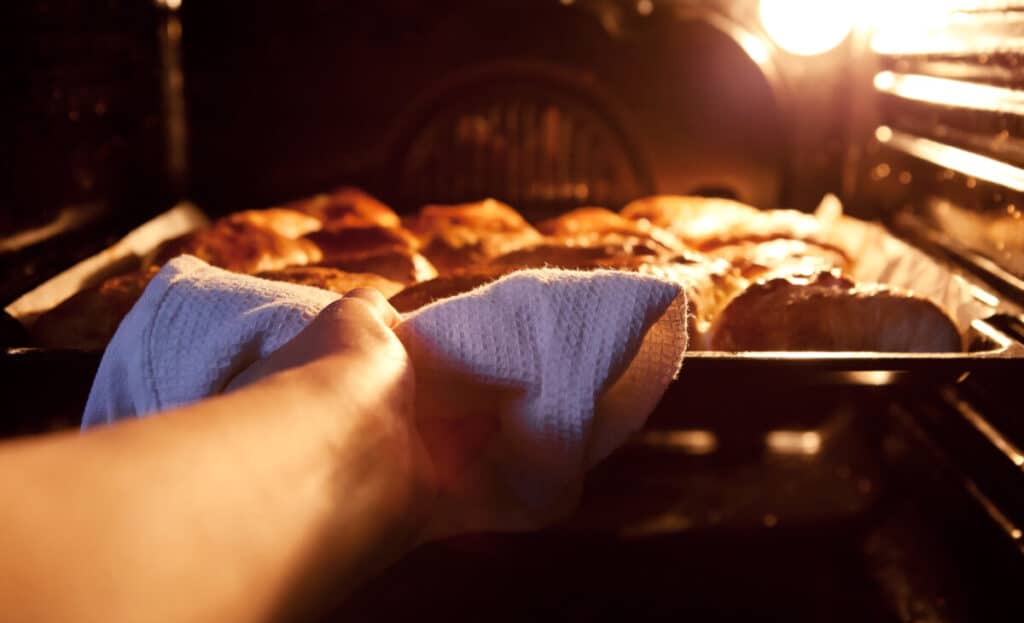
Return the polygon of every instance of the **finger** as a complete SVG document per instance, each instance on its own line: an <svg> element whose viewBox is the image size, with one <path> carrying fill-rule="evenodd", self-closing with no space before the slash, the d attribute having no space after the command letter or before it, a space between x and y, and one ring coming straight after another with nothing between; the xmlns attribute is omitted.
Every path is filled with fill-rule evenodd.
<svg viewBox="0 0 1024 623"><path fill-rule="evenodd" d="M366 287L362 287L351 290L343 298L350 299L356 299L364 301L370 306L375 315L379 318L382 323L391 328L398 324L400 320L400 315L381 293L377 289Z"/></svg>

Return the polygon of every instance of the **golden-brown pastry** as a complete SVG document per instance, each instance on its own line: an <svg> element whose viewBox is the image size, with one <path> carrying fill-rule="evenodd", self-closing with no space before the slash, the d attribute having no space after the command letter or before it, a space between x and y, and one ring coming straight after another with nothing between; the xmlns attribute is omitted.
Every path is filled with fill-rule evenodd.
<svg viewBox="0 0 1024 623"><path fill-rule="evenodd" d="M40 315L29 328L30 333L38 345L49 348L76 349L94 351L102 351L114 334L119 324L142 294L149 282L160 268L154 266L149 268L110 278L98 286L81 291L54 308Z"/></svg>
<svg viewBox="0 0 1024 623"><path fill-rule="evenodd" d="M707 239L719 237L723 233L756 218L760 211L750 206L731 200L713 198L667 195L658 195L633 201L626 205L620 213L624 218L645 222L668 230L687 243L699 243Z"/></svg>
<svg viewBox="0 0 1024 623"><path fill-rule="evenodd" d="M372 273L403 284L411 284L432 279L437 276L438 272L429 260L421 254L405 249L394 248L382 251L362 254L350 254L335 257L321 264L352 273Z"/></svg>
<svg viewBox="0 0 1024 623"><path fill-rule="evenodd" d="M383 253L394 250L415 252L418 248L418 241L412 233L400 227L373 226L366 226L323 229L308 235L306 239L317 245L322 253L321 263L329 264L349 257Z"/></svg>
<svg viewBox="0 0 1024 623"><path fill-rule="evenodd" d="M337 229L342 227L375 225L385 227L397 227L401 224L398 216L391 208L358 188L350 187L343 187L334 191L317 195L288 203L281 207L305 213L320 220L324 226Z"/></svg>
<svg viewBox="0 0 1024 623"><path fill-rule="evenodd" d="M598 207L587 207L574 210L557 217L537 224L537 230L546 235L567 240L578 246L596 246L609 243L633 246L644 246L655 253L677 253L685 250L684 246L673 234L648 222L628 219L607 209Z"/></svg>
<svg viewBox="0 0 1024 623"><path fill-rule="evenodd" d="M451 227L465 227L479 233L505 233L533 229L521 215L508 205L494 199L489 198L481 201L462 204L446 205L425 205L415 218L410 221L411 227L417 235L430 236Z"/></svg>
<svg viewBox="0 0 1024 623"><path fill-rule="evenodd" d="M546 267L570 269L586 269L598 267L600 261L632 256L618 247L610 246L571 246L555 241L548 241L530 246L496 257L485 264L488 268L506 271Z"/></svg>
<svg viewBox="0 0 1024 623"><path fill-rule="evenodd" d="M256 275L261 278L309 286L331 291L341 294L345 294L357 288L368 287L378 290L386 297L391 297L403 289L403 284L375 274L367 273L352 273L328 267L318 266L302 266L285 268L280 270L261 272Z"/></svg>
<svg viewBox="0 0 1024 623"><path fill-rule="evenodd" d="M674 258L634 257L619 257L598 261L595 267L638 272L676 283L683 287L687 298L689 346L691 350L706 350L708 346L708 335L712 322L729 300L750 283L725 260L702 257L691 253Z"/></svg>
<svg viewBox="0 0 1024 623"><path fill-rule="evenodd" d="M284 237L294 239L319 230L322 226L321 221L309 215L295 210L284 208L270 208L258 210L249 210L233 213L223 217L222 221L233 223L244 223L271 230Z"/></svg>
<svg viewBox="0 0 1024 623"><path fill-rule="evenodd" d="M439 300L467 292L497 279L504 275L507 271L496 270L454 273L438 277L434 279L410 286L390 298L389 302L400 312L409 312Z"/></svg>
<svg viewBox="0 0 1024 623"><path fill-rule="evenodd" d="M734 266L744 277L753 280L765 277L783 267L790 272L804 272L829 271L835 269L846 272L852 268L853 262L844 251L834 246L819 242L784 238L776 238L767 241L739 240L713 247L705 251L708 257L724 259Z"/></svg>
<svg viewBox="0 0 1024 623"><path fill-rule="evenodd" d="M312 264L319 262L322 256L320 249L313 243L302 238L294 239L288 238L268 229L245 222L233 222L229 220L222 220L207 228L174 239L163 244L145 262L145 266L158 266L179 255L191 254L210 264L231 271L250 274L263 271L280 269L288 266Z"/></svg>
<svg viewBox="0 0 1024 623"><path fill-rule="evenodd" d="M447 206L433 205L425 206L416 217L407 220L407 225L420 240L422 252L437 268L442 274L457 270L467 270L481 265L492 259L541 240L541 235L510 207L491 198L479 202Z"/></svg>
<svg viewBox="0 0 1024 623"><path fill-rule="evenodd" d="M818 241L822 227L821 222L812 215L792 210L762 210L731 200L715 198L661 195L635 201L625 206L621 212L622 216L664 228L676 235L684 243L704 251L741 241L764 242L779 238Z"/></svg>
<svg viewBox="0 0 1024 623"><path fill-rule="evenodd" d="M756 350L866 351L889 352L947 352L963 350L962 338L953 321L931 301L877 285L859 286L848 280L826 271L808 277L794 276L775 278L753 284L729 302L715 320L710 332L710 349L729 351Z"/></svg>

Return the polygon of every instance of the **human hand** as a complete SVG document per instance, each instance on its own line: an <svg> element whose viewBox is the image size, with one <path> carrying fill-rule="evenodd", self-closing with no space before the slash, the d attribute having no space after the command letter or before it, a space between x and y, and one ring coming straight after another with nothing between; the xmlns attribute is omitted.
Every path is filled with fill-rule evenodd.
<svg viewBox="0 0 1024 623"><path fill-rule="evenodd" d="M232 382L229 389L245 386L290 370L321 379L327 393L310 392L310 403L330 405L326 417L335 427L369 419L374 427L389 421L388 427L401 430L404 441L398 444L378 443L374 435L363 433L358 447L345 450L364 455L384 468L383 463L406 465L388 478L409 482L411 512L423 526L417 540L425 542L467 532L534 529L569 510L574 496L568 495L562 508L532 509L508 485L507 467L498 454L500 438L500 414L520 397L518 390L487 384L430 360L412 361L393 330L401 318L382 296L375 291L360 288L323 310L305 330L276 352L252 365Z"/></svg>
<svg viewBox="0 0 1024 623"><path fill-rule="evenodd" d="M321 427L339 480L341 497L355 489L366 491L376 488L388 501L389 517L366 518L370 522L385 523L396 519L406 532L413 532L409 545L418 540L418 532L429 516L433 497L432 466L415 426L413 368L406 351L392 330L401 317L377 290L360 287L323 309L305 329L272 354L252 364L230 382L227 392L267 383L300 385L299 390L286 395L300 395L307 420L296 425ZM346 498L338 497L338 505L347 504Z"/></svg>

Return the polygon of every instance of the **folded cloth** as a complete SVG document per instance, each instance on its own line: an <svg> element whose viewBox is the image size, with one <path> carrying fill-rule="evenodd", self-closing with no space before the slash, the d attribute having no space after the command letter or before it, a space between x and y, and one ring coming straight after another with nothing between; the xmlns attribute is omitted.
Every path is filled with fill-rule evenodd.
<svg viewBox="0 0 1024 623"><path fill-rule="evenodd" d="M615 449L642 425L679 369L686 346L686 302L680 286L647 276L615 271L584 272L544 269L517 272L476 290L434 303L405 316L396 329L417 370L452 370L483 385L514 389L516 398L499 406L499 466L509 487L531 506L551 505L589 467ZM82 425L83 429L123 418L144 416L220 393L236 374L292 339L323 308L338 298L337 294L305 286L265 280L214 268L191 256L181 256L165 265L121 324L105 352L89 396Z"/></svg>

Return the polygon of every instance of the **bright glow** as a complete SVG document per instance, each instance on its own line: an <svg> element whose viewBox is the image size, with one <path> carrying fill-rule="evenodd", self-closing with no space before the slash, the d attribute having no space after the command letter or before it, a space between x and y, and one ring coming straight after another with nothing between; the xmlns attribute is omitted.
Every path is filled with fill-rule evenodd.
<svg viewBox="0 0 1024 623"><path fill-rule="evenodd" d="M867 386L884 386L892 384L898 378L896 374L890 371L849 371L844 374L845 379L852 384Z"/></svg>
<svg viewBox="0 0 1024 623"><path fill-rule="evenodd" d="M875 75L873 82L877 90L902 98L963 108L1020 115L1024 114L1024 92L988 85L915 74L901 74L888 71L882 71Z"/></svg>
<svg viewBox="0 0 1024 623"><path fill-rule="evenodd" d="M852 29L857 17L854 7L855 3L844 0L760 0L760 18L766 32L778 46L793 54L810 56L824 53L833 49L843 42Z"/></svg>
<svg viewBox="0 0 1024 623"><path fill-rule="evenodd" d="M678 430L668 431L650 430L643 433L639 440L645 445L681 451L686 454L697 455L705 455L713 453L718 448L718 440L713 432L705 430Z"/></svg>
<svg viewBox="0 0 1024 623"><path fill-rule="evenodd" d="M873 81L876 88L881 91L887 91L891 90L895 83L895 74L890 71L882 71L875 75Z"/></svg>
<svg viewBox="0 0 1024 623"><path fill-rule="evenodd" d="M878 141L883 143L887 142L892 139L893 133L890 127L883 125L876 127L875 136Z"/></svg>
<svg viewBox="0 0 1024 623"><path fill-rule="evenodd" d="M738 43L751 59L759 65L764 65L769 59L769 52L762 40L751 34L741 31L738 35Z"/></svg>
<svg viewBox="0 0 1024 623"><path fill-rule="evenodd" d="M1024 192L1024 170L991 158L929 139L895 131L886 144L891 147L932 163L973 177L1004 186L1019 192Z"/></svg>
<svg viewBox="0 0 1024 623"><path fill-rule="evenodd" d="M993 51L1018 48L1022 39L1007 31L1006 3L1002 0L870 0L862 11L864 18L860 23L874 29L871 46L874 51L884 54L931 54Z"/></svg>
<svg viewBox="0 0 1024 623"><path fill-rule="evenodd" d="M817 431L810 431L776 430L768 433L765 440L767 447L778 454L791 454L814 455L819 452L822 444L822 437Z"/></svg>

